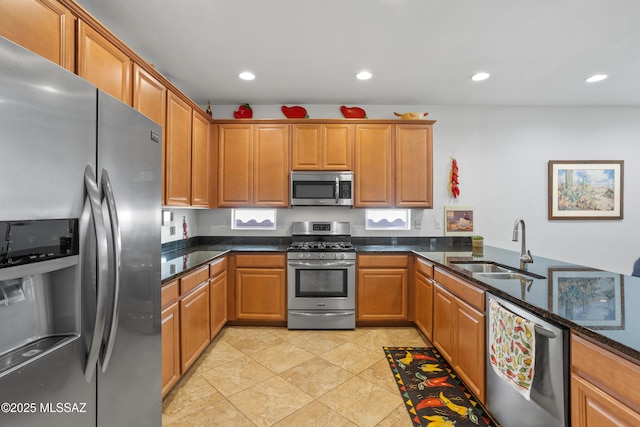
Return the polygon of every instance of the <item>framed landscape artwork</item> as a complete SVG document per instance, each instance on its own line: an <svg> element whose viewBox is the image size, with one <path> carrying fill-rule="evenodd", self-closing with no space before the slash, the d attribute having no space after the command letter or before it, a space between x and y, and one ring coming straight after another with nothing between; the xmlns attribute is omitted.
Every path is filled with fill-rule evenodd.
<svg viewBox="0 0 640 427"><path fill-rule="evenodd" d="M473 208L466 206L444 206L445 226L445 235L470 236L474 235L474 225Z"/></svg>
<svg viewBox="0 0 640 427"><path fill-rule="evenodd" d="M548 215L550 220L623 219L623 161L549 161L548 171L549 175L548 182Z"/></svg>
<svg viewBox="0 0 640 427"><path fill-rule="evenodd" d="M624 275L598 270L585 268L583 269L549 269L549 309L553 312L582 326L592 329L624 329L625 322L624 303Z"/></svg>

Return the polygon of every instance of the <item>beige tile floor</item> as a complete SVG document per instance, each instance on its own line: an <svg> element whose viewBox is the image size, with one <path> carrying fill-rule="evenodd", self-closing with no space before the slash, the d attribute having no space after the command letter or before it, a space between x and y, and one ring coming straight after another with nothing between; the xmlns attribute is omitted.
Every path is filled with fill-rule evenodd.
<svg viewBox="0 0 640 427"><path fill-rule="evenodd" d="M163 427L232 426L275 426L280 427L309 426L411 427L412 423L396 386L383 350L382 346L431 346L416 328L360 328L348 331L291 331L284 328L260 327L225 327L176 386L163 401Z"/></svg>

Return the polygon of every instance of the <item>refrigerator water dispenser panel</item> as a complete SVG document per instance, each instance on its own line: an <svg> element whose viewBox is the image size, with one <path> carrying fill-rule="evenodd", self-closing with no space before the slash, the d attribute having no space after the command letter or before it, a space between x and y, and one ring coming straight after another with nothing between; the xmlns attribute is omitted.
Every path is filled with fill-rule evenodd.
<svg viewBox="0 0 640 427"><path fill-rule="evenodd" d="M36 262L68 256L78 255L79 251L78 226L78 219L55 219L51 220L15 221L0 221L0 268Z"/></svg>

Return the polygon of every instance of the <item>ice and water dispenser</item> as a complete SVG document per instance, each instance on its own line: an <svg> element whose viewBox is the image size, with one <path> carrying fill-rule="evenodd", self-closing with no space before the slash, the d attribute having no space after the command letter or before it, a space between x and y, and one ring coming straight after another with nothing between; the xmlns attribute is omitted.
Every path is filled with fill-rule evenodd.
<svg viewBox="0 0 640 427"><path fill-rule="evenodd" d="M25 364L52 351L80 335L80 279L78 219L56 219L31 221L0 221L0 378Z"/></svg>

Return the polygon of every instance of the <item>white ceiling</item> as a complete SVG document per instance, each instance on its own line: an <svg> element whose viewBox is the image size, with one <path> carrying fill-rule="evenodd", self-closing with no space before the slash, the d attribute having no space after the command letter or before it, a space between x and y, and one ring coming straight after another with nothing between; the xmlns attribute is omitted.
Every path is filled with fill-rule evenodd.
<svg viewBox="0 0 640 427"><path fill-rule="evenodd" d="M258 104L439 105L640 106L640 0L221 0L78 0L76 1L198 104ZM488 81L472 83L469 76L480 70L492 73ZM595 73L609 74L609 79L588 85L583 79ZM365 69L374 73L370 81L357 81L354 74ZM256 79L248 82L238 79L238 73L246 70L254 71Z"/></svg>

